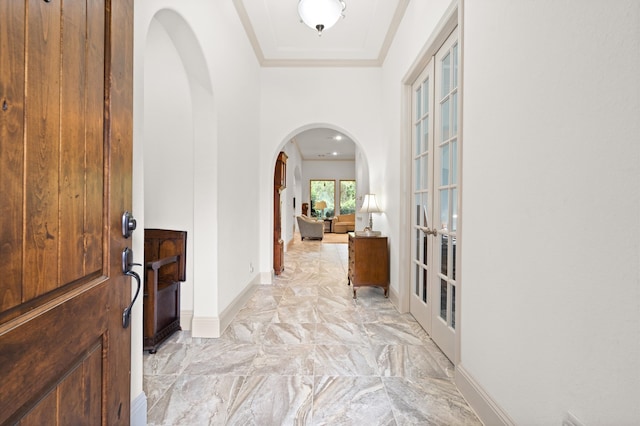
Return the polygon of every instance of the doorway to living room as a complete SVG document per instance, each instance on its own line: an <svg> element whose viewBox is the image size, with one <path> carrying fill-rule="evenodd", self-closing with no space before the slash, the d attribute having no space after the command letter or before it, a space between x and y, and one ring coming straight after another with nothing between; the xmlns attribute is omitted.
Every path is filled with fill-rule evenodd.
<svg viewBox="0 0 640 426"><path fill-rule="evenodd" d="M324 125L309 125L294 131L280 147L279 151L287 155L285 185L279 193L279 201L280 219L274 216L273 223L274 231L279 221L285 254L287 246L293 242L294 236L298 231L296 216L304 215L324 222L324 234L329 235L340 233L346 236L346 232L364 228L366 224L367 215L358 213L363 197L369 191L369 176L367 160L361 148L347 132L336 127ZM274 162L274 172L277 164Z"/></svg>

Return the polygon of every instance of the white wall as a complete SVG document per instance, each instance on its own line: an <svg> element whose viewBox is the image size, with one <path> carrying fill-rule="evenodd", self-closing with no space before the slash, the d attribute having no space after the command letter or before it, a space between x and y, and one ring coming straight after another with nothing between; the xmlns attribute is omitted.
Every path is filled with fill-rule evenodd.
<svg viewBox="0 0 640 426"><path fill-rule="evenodd" d="M381 186L372 185L370 192L376 193L376 198L384 214L373 215L374 229L378 230L382 229L388 236L390 251L390 282L392 299L397 292L406 293L404 300L396 300L402 310L408 310L408 291L403 292L399 285L408 280L403 271L409 271L409 260L408 247L402 247L401 235L409 224L404 206L411 202L409 179L403 180L407 173L408 164L403 163L402 154L404 149L411 149L411 129L409 124L403 122L403 109L407 108L402 89L403 80L413 64L419 57L420 53L449 5L451 0L411 1L382 67L382 81L383 111L381 118L384 124L382 136L381 157L385 160L377 164L368 164L371 168L371 175L379 175Z"/></svg>
<svg viewBox="0 0 640 426"><path fill-rule="evenodd" d="M463 175L461 366L500 408L519 424L559 424L566 411L571 411L586 424L640 423L638 399L640 379L640 144L638 140L640 111L639 4L634 1L601 2L559 1L519 2L464 2ZM401 111L405 108L401 82L448 6L449 1L411 2L383 68L288 69L270 68L259 70L231 2L143 0L135 2L134 172L143 168L140 144L144 140L142 82L145 39L153 15L166 6L178 11L195 31L205 57L213 96L211 145L195 143L196 162L213 154L213 165L205 162L194 170L194 206L204 199L205 209L193 208L217 227L195 235L210 235L206 259L218 265L213 277L194 280L194 312L204 320L214 319L254 280L247 264L258 261L260 271L269 274L272 269L272 206L258 216L248 205L271 206L274 161L282 146L297 133L310 127L329 126L346 133L359 144L370 170L370 191L377 194L385 213L374 218L376 227L389 236L391 255L391 287L398 291L403 266L399 241L406 222L401 205L409 201L401 160L402 144L408 142ZM132 353L132 396L141 392L142 357ZM143 192L140 173L134 174L134 207L140 205ZM189 75L190 81L201 81L202 75ZM193 138L199 140L198 125Z"/></svg>
<svg viewBox="0 0 640 426"><path fill-rule="evenodd" d="M193 253L193 216L194 194L193 178L194 156L194 123L188 76L176 47L162 24L155 19L150 24L145 52L144 77L145 110L144 169L144 227L187 231L187 254ZM193 256L187 256L186 280L181 286L181 310L193 311ZM191 324L183 323L183 328L190 329Z"/></svg>
<svg viewBox="0 0 640 426"><path fill-rule="evenodd" d="M519 2L496 0L491 2L464 1L463 56L462 240L461 255L462 315L459 371L474 381L473 401L478 409L492 409L505 420L524 425L559 424L569 411L585 424L636 424L640 422L640 283L640 85L640 4L634 1L605 2L557 1ZM383 67L384 143L387 168L383 185L392 205L410 202L409 186L401 169L402 141L410 142L410 134L402 122L408 100L398 84L412 67L449 5L449 1L411 2ZM403 259L393 256L399 240L393 240L407 224L404 213L386 205L385 212L390 228L391 276L402 274Z"/></svg>
<svg viewBox="0 0 640 426"><path fill-rule="evenodd" d="M462 323L462 366L518 425L560 424L568 410L586 425L640 424L640 124L640 4L636 1L553 1L519 2L496 0L489 2L465 1L464 22L463 164Z"/></svg>
<svg viewBox="0 0 640 426"><path fill-rule="evenodd" d="M193 223L193 233L187 237L193 244L193 252L186 254L193 259L193 295L185 294L184 306L193 305L193 334L211 336L219 332L221 313L250 286L257 274L248 267L250 262L258 263L258 247L255 241L259 231L259 223L254 211L246 206L259 200L257 183L259 179L259 67L232 2L157 0L137 0L134 6L134 206L137 210L140 228L145 227L144 218L158 213L145 208L144 167L152 167L144 162L146 146L168 137L154 133L153 129L162 128L176 140L171 151L182 166L187 163L186 156L191 155L192 169L181 167L177 180L187 185L182 196L186 204L179 218ZM165 72L176 72L176 85L188 80L189 96L179 94L175 104L144 106L148 102L169 102L162 93L149 93L145 99L145 78L154 79L145 72L145 56L148 45L147 38L154 17L158 17L180 56L176 58L174 52L167 52L174 60L183 62L185 72L180 72L178 65L166 64ZM142 392L142 352L138 341L142 336L133 334L132 351L132 398L137 398ZM142 318L139 305L134 312L133 331L140 330ZM142 253L142 233L134 235L135 254ZM191 144L193 149L186 153L176 151L183 147L182 143ZM149 80L151 90L159 90L158 85ZM191 100L190 113L180 108L189 108L187 97ZM175 125L165 123L166 119L176 120ZM152 111L162 112L155 119ZM189 119L194 125L189 128Z"/></svg>

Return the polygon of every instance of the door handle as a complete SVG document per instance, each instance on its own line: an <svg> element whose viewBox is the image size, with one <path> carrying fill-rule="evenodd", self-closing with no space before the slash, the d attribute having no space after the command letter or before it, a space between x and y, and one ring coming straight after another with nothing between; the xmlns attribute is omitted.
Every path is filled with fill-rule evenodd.
<svg viewBox="0 0 640 426"><path fill-rule="evenodd" d="M122 321L123 328L128 328L130 321L130 317L132 308L139 294L141 286L141 281L140 277L136 272L132 270L133 266L143 266L140 264L133 262L133 251L127 246L122 253L122 268L123 274L127 276L132 277L136 280L137 284L137 288L134 296L131 302L128 307L124 309L122 318L123 322Z"/></svg>
<svg viewBox="0 0 640 426"><path fill-rule="evenodd" d="M435 228L432 230L426 227L425 234L430 235L437 236L437 230Z"/></svg>

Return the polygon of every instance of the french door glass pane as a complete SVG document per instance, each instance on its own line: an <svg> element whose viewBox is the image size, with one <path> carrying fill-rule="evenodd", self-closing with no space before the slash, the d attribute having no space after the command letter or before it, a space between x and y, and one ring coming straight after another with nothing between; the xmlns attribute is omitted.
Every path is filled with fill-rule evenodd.
<svg viewBox="0 0 640 426"><path fill-rule="evenodd" d="M458 122L457 101L457 92L453 93L451 98L452 102L452 107L451 105L452 111L451 110L452 117L452 136L457 134L458 126Z"/></svg>
<svg viewBox="0 0 640 426"><path fill-rule="evenodd" d="M421 122L417 122L415 125L415 149L414 156L418 156L422 151L421 144Z"/></svg>
<svg viewBox="0 0 640 426"><path fill-rule="evenodd" d="M455 89L458 85L458 44L456 43L453 47L453 86Z"/></svg>
<svg viewBox="0 0 640 426"><path fill-rule="evenodd" d="M442 279L441 278L440 297L440 316L446 323L447 317L447 304L448 288L448 284L446 280Z"/></svg>
<svg viewBox="0 0 640 426"><path fill-rule="evenodd" d="M429 126L428 117L426 117L422 122L422 132L423 150L424 152L428 151Z"/></svg>
<svg viewBox="0 0 640 426"><path fill-rule="evenodd" d="M441 93L443 97L450 92L450 63L451 55L447 54L442 60L441 64L442 64L441 68L442 74L441 73L442 81L442 91Z"/></svg>
<svg viewBox="0 0 640 426"><path fill-rule="evenodd" d="M451 326L454 330L456 325L455 322L455 318L456 306L455 302L456 298L456 286L452 284L451 289L451 301L452 305L451 308Z"/></svg>
<svg viewBox="0 0 640 426"><path fill-rule="evenodd" d="M430 155L426 154L422 156L421 170L422 168L422 182L421 189L428 189L429 181L429 156Z"/></svg>
<svg viewBox="0 0 640 426"><path fill-rule="evenodd" d="M449 144L445 144L445 145L441 147L441 162L440 166L441 172L441 180L440 184L441 186L449 184Z"/></svg>
<svg viewBox="0 0 640 426"><path fill-rule="evenodd" d="M456 273L457 253L457 240L455 236L452 236L452 279L456 281Z"/></svg>
<svg viewBox="0 0 640 426"><path fill-rule="evenodd" d="M450 107L450 99L448 98L441 103L441 130L442 132L441 141L445 141L450 137L449 135L450 117L449 113Z"/></svg>
<svg viewBox="0 0 640 426"><path fill-rule="evenodd" d="M457 184L458 164L458 160L457 149L458 151L457 143L457 139L453 139L450 143L451 143L451 181L452 185Z"/></svg>
<svg viewBox="0 0 640 426"><path fill-rule="evenodd" d="M427 303L429 299L428 296L428 273L427 269L422 269L423 276L422 287L422 302Z"/></svg>
<svg viewBox="0 0 640 426"><path fill-rule="evenodd" d="M429 260L428 262L429 257L428 248L428 235L421 231L422 239L422 251L423 255L422 262L424 265L428 266Z"/></svg>
<svg viewBox="0 0 640 426"><path fill-rule="evenodd" d="M440 189L440 213L441 229L447 231L449 224L448 225L449 212L449 189Z"/></svg>
<svg viewBox="0 0 640 426"><path fill-rule="evenodd" d="M451 231L456 233L457 229L458 209L458 190L459 189L456 188L452 189L452 204Z"/></svg>
<svg viewBox="0 0 640 426"><path fill-rule="evenodd" d="M447 277L448 271L448 235L439 235L440 243L441 253L441 273Z"/></svg>
<svg viewBox="0 0 640 426"><path fill-rule="evenodd" d="M424 111L424 115L429 113L429 105L430 101L429 94L429 80L428 78L424 81L423 85L423 89L424 93L422 99L423 104L422 105L422 110Z"/></svg>
<svg viewBox="0 0 640 426"><path fill-rule="evenodd" d="M422 189L421 183L423 179L422 178L422 169L420 166L422 160L421 157L419 157L415 159L415 165L414 172L415 180L414 184L415 186L415 190L419 190Z"/></svg>
<svg viewBox="0 0 640 426"><path fill-rule="evenodd" d="M431 214L428 208L429 194L430 193L426 192L422 194L422 213L423 219L422 223L424 227L428 227L430 226L429 215Z"/></svg>

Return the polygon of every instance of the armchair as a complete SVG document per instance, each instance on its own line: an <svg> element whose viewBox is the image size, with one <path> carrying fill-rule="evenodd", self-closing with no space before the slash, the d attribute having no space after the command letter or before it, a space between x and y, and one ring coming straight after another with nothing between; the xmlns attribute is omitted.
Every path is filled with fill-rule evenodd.
<svg viewBox="0 0 640 426"><path fill-rule="evenodd" d="M355 213L351 214L347 214L341 215L336 216L333 220L333 233L339 233L343 234L355 230Z"/></svg>
<svg viewBox="0 0 640 426"><path fill-rule="evenodd" d="M324 222L311 219L305 216L297 216L297 221L301 236L301 240L304 240L305 238L312 239L317 239L322 240L324 233Z"/></svg>

